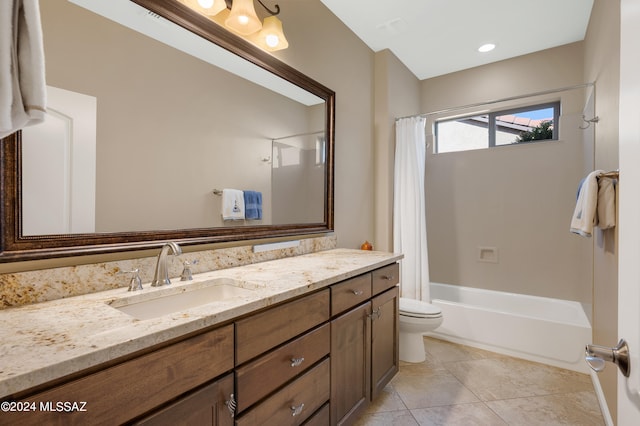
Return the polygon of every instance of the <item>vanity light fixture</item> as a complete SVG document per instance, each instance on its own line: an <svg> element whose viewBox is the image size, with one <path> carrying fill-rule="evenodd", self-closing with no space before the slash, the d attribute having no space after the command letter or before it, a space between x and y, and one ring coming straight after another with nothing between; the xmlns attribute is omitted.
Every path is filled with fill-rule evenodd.
<svg viewBox="0 0 640 426"><path fill-rule="evenodd" d="M284 49L288 48L288 42L283 34L282 23L276 16L269 16L264 19L263 27L259 34L259 42L260 46L267 50L272 51Z"/></svg>
<svg viewBox="0 0 640 426"><path fill-rule="evenodd" d="M492 43L488 43L479 47L478 50L479 52L484 53L489 52L495 49L496 45Z"/></svg>
<svg viewBox="0 0 640 426"><path fill-rule="evenodd" d="M288 47L288 42L284 34L281 21L276 17L280 12L280 7L276 3L275 10L269 9L261 0L257 0L269 15L261 22L254 8L254 0L179 0L190 8L206 16L218 24L239 35L262 48L269 51L277 51Z"/></svg>
<svg viewBox="0 0 640 426"><path fill-rule="evenodd" d="M183 3L202 14L209 16L215 16L227 7L225 0L183 0Z"/></svg>

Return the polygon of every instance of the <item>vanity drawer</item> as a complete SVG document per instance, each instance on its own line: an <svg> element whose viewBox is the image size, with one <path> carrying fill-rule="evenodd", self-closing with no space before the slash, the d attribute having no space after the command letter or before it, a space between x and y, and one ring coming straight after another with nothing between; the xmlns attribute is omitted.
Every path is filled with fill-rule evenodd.
<svg viewBox="0 0 640 426"><path fill-rule="evenodd" d="M41 411L26 413L17 413L14 424L80 425L95 424L122 424L171 400L217 377L233 368L233 326L229 325L188 339L160 349L24 399L37 404L55 401L86 402L85 411L62 413L51 411Z"/></svg>
<svg viewBox="0 0 640 426"><path fill-rule="evenodd" d="M307 420L304 424L304 426L325 426L330 424L330 407L329 402L322 407Z"/></svg>
<svg viewBox="0 0 640 426"><path fill-rule="evenodd" d="M236 421L236 426L252 426L257 424L278 425L300 425L320 407L328 401L330 396L330 360L326 359L315 367L287 386L250 410Z"/></svg>
<svg viewBox="0 0 640 426"><path fill-rule="evenodd" d="M236 365L239 365L287 341L324 322L329 319L329 290L323 290L316 293L276 307L236 322Z"/></svg>
<svg viewBox="0 0 640 426"><path fill-rule="evenodd" d="M395 263L378 269L372 272L372 294L375 295L380 293L396 285L399 281L399 264Z"/></svg>
<svg viewBox="0 0 640 426"><path fill-rule="evenodd" d="M241 412L314 364L328 354L330 349L330 328L328 323L279 348L236 370L236 391L237 411Z"/></svg>
<svg viewBox="0 0 640 426"><path fill-rule="evenodd" d="M342 312L367 300L371 297L371 274L368 273L363 275L353 278L331 286L331 314L334 316Z"/></svg>

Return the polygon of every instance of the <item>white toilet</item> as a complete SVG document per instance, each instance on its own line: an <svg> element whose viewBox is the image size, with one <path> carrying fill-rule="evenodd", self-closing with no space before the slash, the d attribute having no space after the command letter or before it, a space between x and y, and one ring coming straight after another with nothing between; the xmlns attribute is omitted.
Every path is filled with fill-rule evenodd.
<svg viewBox="0 0 640 426"><path fill-rule="evenodd" d="M424 333L434 330L441 325L443 320L442 311L437 306L418 300L400 297L399 302L399 328L400 332L399 341L399 357L401 361L416 363L424 362L426 358L423 337Z"/></svg>

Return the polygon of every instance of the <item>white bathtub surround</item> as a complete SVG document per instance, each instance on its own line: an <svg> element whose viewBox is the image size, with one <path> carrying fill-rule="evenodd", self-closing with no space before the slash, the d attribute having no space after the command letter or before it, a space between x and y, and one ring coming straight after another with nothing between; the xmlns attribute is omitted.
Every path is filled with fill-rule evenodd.
<svg viewBox="0 0 640 426"><path fill-rule="evenodd" d="M432 303L442 309L444 320L441 326L429 335L446 340L575 371L586 373L590 371L584 360L584 348L591 340L592 331L587 309L579 302L466 287L431 282Z"/></svg>
<svg viewBox="0 0 640 426"><path fill-rule="evenodd" d="M400 284L402 297L426 301L430 301L425 201L424 190L426 147L425 124L427 120L423 117L410 117L396 120L396 143L394 172L393 249L395 253L403 253L405 257L400 266Z"/></svg>

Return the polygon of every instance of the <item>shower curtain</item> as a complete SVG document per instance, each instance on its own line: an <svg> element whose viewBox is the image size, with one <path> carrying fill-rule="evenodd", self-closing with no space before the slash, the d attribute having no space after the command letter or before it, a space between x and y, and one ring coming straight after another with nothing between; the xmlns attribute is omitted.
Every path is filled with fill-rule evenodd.
<svg viewBox="0 0 640 426"><path fill-rule="evenodd" d="M430 302L425 202L424 186L426 153L425 117L412 117L396 120L396 140L394 178L393 235L393 248L395 252L404 254L400 269L400 281L401 297L410 298Z"/></svg>

